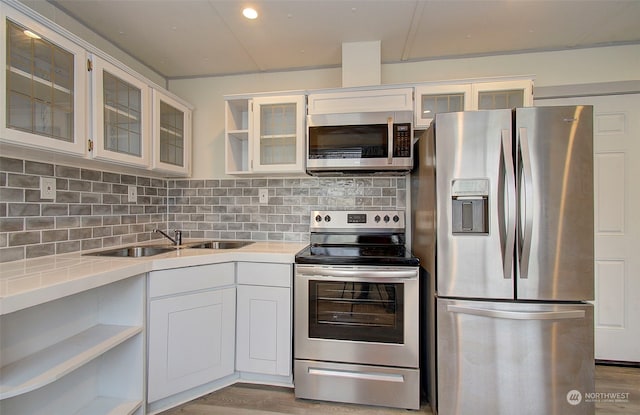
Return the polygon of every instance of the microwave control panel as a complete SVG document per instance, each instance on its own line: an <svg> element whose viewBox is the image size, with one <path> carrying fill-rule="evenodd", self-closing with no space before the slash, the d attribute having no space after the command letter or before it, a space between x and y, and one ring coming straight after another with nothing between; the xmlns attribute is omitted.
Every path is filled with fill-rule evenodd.
<svg viewBox="0 0 640 415"><path fill-rule="evenodd" d="M393 157L411 157L412 134L411 129L411 123L399 123L393 125Z"/></svg>

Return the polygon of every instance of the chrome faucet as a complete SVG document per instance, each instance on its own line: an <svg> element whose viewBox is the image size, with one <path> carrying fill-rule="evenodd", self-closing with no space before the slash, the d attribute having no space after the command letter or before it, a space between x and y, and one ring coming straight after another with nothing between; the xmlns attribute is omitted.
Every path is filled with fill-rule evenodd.
<svg viewBox="0 0 640 415"><path fill-rule="evenodd" d="M154 233L155 232L159 233L171 241L175 246L179 246L182 245L182 231L180 230L174 230L175 238L170 237L168 234L159 229L154 229Z"/></svg>

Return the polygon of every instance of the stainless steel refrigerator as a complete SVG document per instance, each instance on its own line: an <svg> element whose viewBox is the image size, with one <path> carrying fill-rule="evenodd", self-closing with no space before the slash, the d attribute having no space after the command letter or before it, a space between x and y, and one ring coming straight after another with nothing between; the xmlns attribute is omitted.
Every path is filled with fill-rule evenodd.
<svg viewBox="0 0 640 415"><path fill-rule="evenodd" d="M411 177L412 211L412 250L421 260L428 283L423 320L428 322L423 332L426 377L424 382L431 405L441 415L468 414L594 414L595 406L584 395L594 391L594 363L593 306L586 302L594 298L593 175L593 116L591 106L568 106L448 113L438 114L429 129L415 144L416 168Z"/></svg>

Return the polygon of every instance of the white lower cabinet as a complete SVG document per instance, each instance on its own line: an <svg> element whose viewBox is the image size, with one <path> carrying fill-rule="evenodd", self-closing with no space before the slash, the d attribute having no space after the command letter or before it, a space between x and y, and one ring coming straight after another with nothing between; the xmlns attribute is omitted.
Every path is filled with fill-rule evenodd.
<svg viewBox="0 0 640 415"><path fill-rule="evenodd" d="M290 376L292 365L291 283L292 277L292 264L261 263L241 262L237 266L237 318L236 367L237 371L265 375Z"/></svg>
<svg viewBox="0 0 640 415"><path fill-rule="evenodd" d="M149 278L148 350L148 403L206 384L234 373L235 325L235 304L236 297L234 263L224 263L151 272Z"/></svg>
<svg viewBox="0 0 640 415"><path fill-rule="evenodd" d="M2 415L23 414L143 414L144 356L144 276L140 275L46 303L0 316L0 411Z"/></svg>

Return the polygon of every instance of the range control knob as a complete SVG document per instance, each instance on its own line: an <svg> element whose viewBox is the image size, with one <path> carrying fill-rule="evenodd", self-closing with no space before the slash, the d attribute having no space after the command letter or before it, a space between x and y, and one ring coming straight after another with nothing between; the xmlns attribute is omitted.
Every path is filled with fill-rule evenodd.
<svg viewBox="0 0 640 415"><path fill-rule="evenodd" d="M385 215L384 218L384 222L387 223L388 223L390 219L388 215Z"/></svg>
<svg viewBox="0 0 640 415"><path fill-rule="evenodd" d="M380 222L381 218L379 215L376 215L374 218L375 222L378 223Z"/></svg>
<svg viewBox="0 0 640 415"><path fill-rule="evenodd" d="M315 218L316 222L320 222L322 221L322 217L320 215L316 215Z"/></svg>
<svg viewBox="0 0 640 415"><path fill-rule="evenodd" d="M324 218L324 219L326 222L330 222L331 221L331 217L328 215L327 214Z"/></svg>
<svg viewBox="0 0 640 415"><path fill-rule="evenodd" d="M400 219L398 215L394 215L393 217L393 221L396 223L399 222Z"/></svg>

